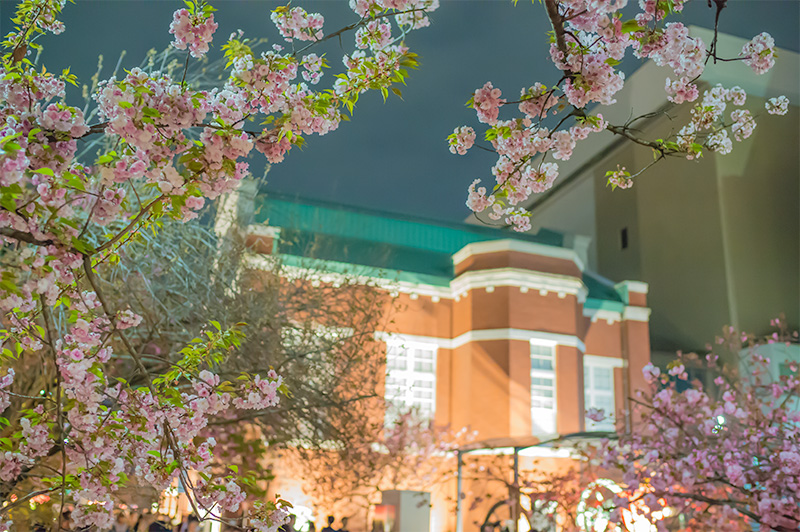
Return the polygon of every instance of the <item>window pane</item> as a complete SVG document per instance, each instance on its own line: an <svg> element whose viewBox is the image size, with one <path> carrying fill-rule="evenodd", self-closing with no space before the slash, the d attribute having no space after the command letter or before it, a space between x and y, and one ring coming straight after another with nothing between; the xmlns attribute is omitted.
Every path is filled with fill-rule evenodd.
<svg viewBox="0 0 800 532"><path fill-rule="evenodd" d="M388 375L386 379L386 385L387 387L392 386L405 386L406 382L405 379L394 376Z"/></svg>
<svg viewBox="0 0 800 532"><path fill-rule="evenodd" d="M392 405L387 411L385 422L391 423L392 417L407 412L412 408L417 408L420 415L426 418L431 417L434 411L435 391L436 348L413 344L409 346L395 343L387 345L386 384L386 398Z"/></svg>
<svg viewBox="0 0 800 532"><path fill-rule="evenodd" d="M597 396L594 401L596 409L597 408L603 409L607 416L609 415L613 415L615 409L614 398L611 396Z"/></svg>
<svg viewBox="0 0 800 532"><path fill-rule="evenodd" d="M414 349L414 356L418 359L433 360L434 356L434 352L426 349Z"/></svg>
<svg viewBox="0 0 800 532"><path fill-rule="evenodd" d="M433 362L423 361L418 360L414 364L414 371L432 373L434 370L434 366Z"/></svg>
<svg viewBox="0 0 800 532"><path fill-rule="evenodd" d="M612 390L612 372L610 368L602 368L594 367L594 382L592 383L592 387L597 390L604 390L608 391Z"/></svg>
<svg viewBox="0 0 800 532"><path fill-rule="evenodd" d="M547 346L535 344L531 344L531 355L552 356L553 350L552 346Z"/></svg>
<svg viewBox="0 0 800 532"><path fill-rule="evenodd" d="M545 359L537 357L531 357L531 369L548 370L552 370L553 368L552 359Z"/></svg>
<svg viewBox="0 0 800 532"><path fill-rule="evenodd" d="M530 347L531 389L531 410L533 434L544 434L553 432L555 428L555 398L554 348L550 346L539 345L531 343Z"/></svg>

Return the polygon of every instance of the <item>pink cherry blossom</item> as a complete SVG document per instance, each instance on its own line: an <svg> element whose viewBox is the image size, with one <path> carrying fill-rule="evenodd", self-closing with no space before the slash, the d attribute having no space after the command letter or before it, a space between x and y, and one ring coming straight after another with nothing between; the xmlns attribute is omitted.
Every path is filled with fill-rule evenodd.
<svg viewBox="0 0 800 532"><path fill-rule="evenodd" d="M500 98L502 92L498 89L494 88L491 82L487 82L482 88L476 90L473 99L473 106L477 113L480 122L492 125L497 121L500 105L504 104L505 100Z"/></svg>
<svg viewBox="0 0 800 532"><path fill-rule="evenodd" d="M303 8L299 7L290 8L287 6L279 8L272 12L271 19L278 29L280 33L286 41L291 42L295 39L302 41L307 40L318 40L322 38L323 34L322 27L324 23L324 17L318 13L307 13Z"/></svg>
<svg viewBox="0 0 800 532"><path fill-rule="evenodd" d="M770 70L775 65L775 43L773 38L766 32L762 32L744 45L741 54L744 58L744 62L757 74L761 75Z"/></svg>
<svg viewBox="0 0 800 532"><path fill-rule="evenodd" d="M207 53L214 33L218 27L218 24L214 22L214 14L206 15L202 13L190 14L187 9L179 9L173 15L173 20L168 31L176 37L172 44L178 49L183 50L188 49L192 57L199 58Z"/></svg>
<svg viewBox="0 0 800 532"><path fill-rule="evenodd" d="M788 111L789 101L787 97L782 95L782 96L770 98L765 104L766 109L769 114L785 115Z"/></svg>
<svg viewBox="0 0 800 532"><path fill-rule="evenodd" d="M473 128L467 126L463 126L455 129L453 134L448 137L451 153L462 155L465 155L467 151L473 146L476 136Z"/></svg>

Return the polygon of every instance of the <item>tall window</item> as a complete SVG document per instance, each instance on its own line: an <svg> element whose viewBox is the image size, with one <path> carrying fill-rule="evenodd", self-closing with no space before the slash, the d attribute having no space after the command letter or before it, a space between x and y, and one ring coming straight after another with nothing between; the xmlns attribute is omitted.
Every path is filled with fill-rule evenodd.
<svg viewBox="0 0 800 532"><path fill-rule="evenodd" d="M615 404L614 373L612 366L588 362L584 358L584 375L585 409L593 408L602 409L607 417L599 423L586 418L586 430L614 430Z"/></svg>
<svg viewBox="0 0 800 532"><path fill-rule="evenodd" d="M387 412L387 423L391 416L408 411L413 408L424 418L432 419L435 409L436 365L436 345L412 342L387 344L386 387L386 399L391 404L390 412Z"/></svg>
<svg viewBox="0 0 800 532"><path fill-rule="evenodd" d="M555 372L554 355L554 347L550 345L543 345L531 343L531 373L531 408L532 430L533 434L552 434L556 432Z"/></svg>

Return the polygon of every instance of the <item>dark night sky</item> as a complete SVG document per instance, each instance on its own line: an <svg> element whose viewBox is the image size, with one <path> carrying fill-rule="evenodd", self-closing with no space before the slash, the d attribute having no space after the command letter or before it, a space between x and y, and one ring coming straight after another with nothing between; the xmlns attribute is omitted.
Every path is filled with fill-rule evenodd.
<svg viewBox="0 0 800 532"><path fill-rule="evenodd" d="M504 96L517 97L520 88L536 81L551 83L558 78L549 60L545 33L549 28L542 6L522 1L514 8L509 0L443 0L431 27L411 33L407 44L421 56L422 64L403 89L404 101L392 97L384 104L380 94L365 94L359 102L353 119L325 137L311 137L303 151L292 150L285 161L270 170L267 190L388 211L455 221L464 219L468 213L464 203L467 185L477 176L485 180L494 161L490 153L475 151L464 158L449 154L445 139L456 125L476 125L474 112L463 105L473 91L489 79L504 91ZM82 82L94 73L97 55L102 53L110 70L122 49L128 50L123 67L138 65L148 48L162 49L171 41L168 29L172 12L183 4L176 0L79 1L74 5L67 4L63 18L68 28L60 37L45 37L43 59L48 69L58 71L70 64ZM799 51L800 0L731 0L721 19L721 30L747 39L764 30L772 34L779 47ZM270 10L281 3L269 1L221 0L211 1L219 10L215 17L220 26L215 39L215 52L230 32L241 28L249 37L267 37L276 43L280 37L269 19ZM324 14L327 34L355 20L344 0L298 1L293 3ZM705 0L693 0L676 20L707 27L713 24L713 13ZM14 1L0 0L3 35L8 31ZM342 70L336 45L328 50L333 66L319 86L331 81L330 73ZM352 50L352 35L344 38L345 50Z"/></svg>

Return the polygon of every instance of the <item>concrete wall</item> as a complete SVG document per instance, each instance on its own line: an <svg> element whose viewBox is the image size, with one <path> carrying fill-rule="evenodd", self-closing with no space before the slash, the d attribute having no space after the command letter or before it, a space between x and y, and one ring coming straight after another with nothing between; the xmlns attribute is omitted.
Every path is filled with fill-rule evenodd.
<svg viewBox="0 0 800 532"><path fill-rule="evenodd" d="M552 193L539 196L532 208L532 225L592 236L589 258L600 274L613 279L638 279L650 283L651 337L654 350L700 349L728 323L752 332L763 332L772 317L785 313L791 326L800 327L800 137L800 121L797 104L800 94L800 54L780 49L778 63L767 75L757 76L745 65L738 63L709 64L702 78L729 87L740 85L749 93L746 107L757 116L758 126L752 137L736 145L732 153L723 157L708 153L701 161L664 160L636 179L633 189L611 191L606 184L605 172L620 165L635 173L652 161L652 152L606 133L590 136L567 162L560 163L561 174ZM627 80L615 106L601 110L612 123L621 124L631 117L657 110L666 103L662 82L669 72L648 62ZM647 138L660 138L674 133L688 121L690 105L669 109L669 116L648 123L641 134ZM770 116L762 109L765 99L784 93L792 103L788 116ZM733 57L740 51L745 40L720 34L719 53ZM710 43L710 31L692 27L692 33ZM620 231L628 228L628 249L620 249Z"/></svg>
<svg viewBox="0 0 800 532"><path fill-rule="evenodd" d="M637 179L632 190L614 190L604 186L606 169L619 161L633 171L652 161L651 151L628 143L608 157L594 170L597 223L598 270L610 278L635 278L650 283L651 335L654 348L661 350L699 349L714 338L727 323L753 332L765 332L770 318L785 313L791 326L800 325L800 245L800 169L796 151L787 148L800 144L797 106L785 117L763 116L752 138L738 144L728 156L710 154L698 161L671 159L659 163ZM648 137L666 135L674 125L664 117L644 130ZM628 228L628 249L620 249L620 230ZM751 105L757 108L764 104L760 98L750 98ZM685 123L686 113L675 116L675 123Z"/></svg>

